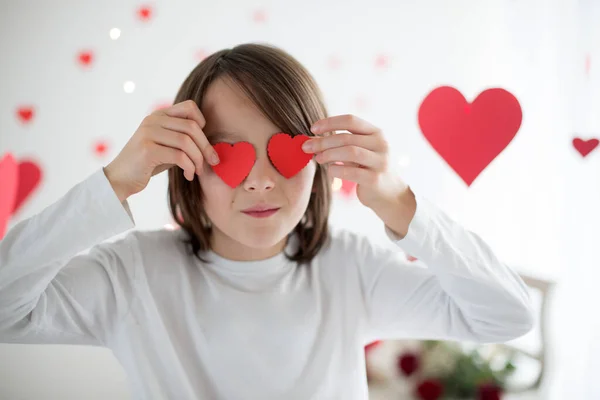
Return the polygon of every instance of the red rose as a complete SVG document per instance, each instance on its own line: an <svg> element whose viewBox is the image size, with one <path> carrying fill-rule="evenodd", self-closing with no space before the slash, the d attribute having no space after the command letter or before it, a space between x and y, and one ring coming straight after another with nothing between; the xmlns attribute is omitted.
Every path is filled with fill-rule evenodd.
<svg viewBox="0 0 600 400"><path fill-rule="evenodd" d="M402 371L405 376L409 376L416 371L419 367L419 359L416 354L410 353L405 353L400 355L397 360L397 364L398 368Z"/></svg>
<svg viewBox="0 0 600 400"><path fill-rule="evenodd" d="M417 394L421 400L437 400L443 393L443 386L439 380L433 379L428 379L421 382L417 387Z"/></svg>
<svg viewBox="0 0 600 400"><path fill-rule="evenodd" d="M478 386L478 400L500 400L502 393L502 389L493 383L484 383Z"/></svg>

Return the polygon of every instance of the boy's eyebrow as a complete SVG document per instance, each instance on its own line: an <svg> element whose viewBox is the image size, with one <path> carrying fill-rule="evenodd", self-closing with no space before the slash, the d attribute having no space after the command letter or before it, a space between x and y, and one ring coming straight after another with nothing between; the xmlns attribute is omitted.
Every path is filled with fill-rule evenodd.
<svg viewBox="0 0 600 400"><path fill-rule="evenodd" d="M243 140L243 137L239 134L235 132L225 131L216 131L211 133L207 134L207 138L210 140L235 139L238 140Z"/></svg>

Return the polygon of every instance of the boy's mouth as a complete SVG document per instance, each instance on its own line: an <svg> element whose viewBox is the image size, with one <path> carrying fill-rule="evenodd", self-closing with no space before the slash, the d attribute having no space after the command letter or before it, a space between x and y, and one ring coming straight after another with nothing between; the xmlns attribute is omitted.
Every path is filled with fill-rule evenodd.
<svg viewBox="0 0 600 400"><path fill-rule="evenodd" d="M279 209L280 208L274 208L276 209L272 209L260 211L243 211L243 213L253 217L260 218L262 218L270 216L276 213Z"/></svg>
<svg viewBox="0 0 600 400"><path fill-rule="evenodd" d="M280 208L274 205L264 203L260 203L241 211L244 213L251 216L261 218L267 217L276 213Z"/></svg>

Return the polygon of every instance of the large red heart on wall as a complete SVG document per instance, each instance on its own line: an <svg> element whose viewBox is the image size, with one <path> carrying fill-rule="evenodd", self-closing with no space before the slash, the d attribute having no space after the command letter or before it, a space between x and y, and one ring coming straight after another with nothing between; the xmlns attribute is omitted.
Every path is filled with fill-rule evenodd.
<svg viewBox="0 0 600 400"><path fill-rule="evenodd" d="M14 209L14 203L18 187L18 165L12 154L7 154L0 161L0 181L2 189L0 192L0 240L4 237L6 227Z"/></svg>
<svg viewBox="0 0 600 400"><path fill-rule="evenodd" d="M41 170L35 162L31 161L23 161L18 164L10 152L0 160L0 181L2 184L2 189L0 192L0 240L4 235L6 226L11 217L18 212L21 207L39 185L42 175Z"/></svg>
<svg viewBox="0 0 600 400"><path fill-rule="evenodd" d="M469 186L490 163L504 150L516 135L522 122L522 110L516 97L506 90L498 88L487 89L479 94L472 103L468 103L463 95L454 87L444 86L435 89L425 97L418 111L418 122L424 136L435 150L462 179Z"/></svg>
<svg viewBox="0 0 600 400"><path fill-rule="evenodd" d="M234 188L240 184L249 174L254 164L256 157L254 148L252 144L247 142L238 142L234 144L224 143L217 143L213 146L219 157L220 163L211 167L215 172L225 183Z"/></svg>
<svg viewBox="0 0 600 400"><path fill-rule="evenodd" d="M13 209L13 214L16 214L24 203L31 195L38 186L42 178L42 172L40 167L33 161L26 160L18 163L18 188Z"/></svg>
<svg viewBox="0 0 600 400"><path fill-rule="evenodd" d="M284 133L277 133L270 138L267 150L269 158L274 166L280 174L287 178L291 178L303 169L313 157L313 153L306 153L301 149L304 142L310 139L308 135L299 134L294 136Z"/></svg>

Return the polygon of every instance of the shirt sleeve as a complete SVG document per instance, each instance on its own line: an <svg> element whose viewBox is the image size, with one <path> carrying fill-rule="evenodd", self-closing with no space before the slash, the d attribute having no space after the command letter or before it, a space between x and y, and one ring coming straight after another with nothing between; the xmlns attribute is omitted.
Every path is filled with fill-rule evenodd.
<svg viewBox="0 0 600 400"><path fill-rule="evenodd" d="M405 238L400 238L385 225L384 229L388 237L406 252L419 259L419 263L409 263L401 252L375 247L366 239L359 244L360 252L359 278L366 316L367 342L378 339L400 339L457 340L484 343L504 342L521 336L532 330L534 317L533 307L527 286L517 273L499 259L485 242L476 234L467 230L427 200L417 196L417 209Z"/></svg>
<svg viewBox="0 0 600 400"><path fill-rule="evenodd" d="M136 274L136 267L140 264L134 234L111 243L104 241L135 226L127 202L121 203L111 186L102 168L74 187L61 198L38 214L15 225L0 242L0 343L41 343L104 345L110 334L116 329L121 318L125 316L133 299ZM91 249L87 254L77 254Z"/></svg>

